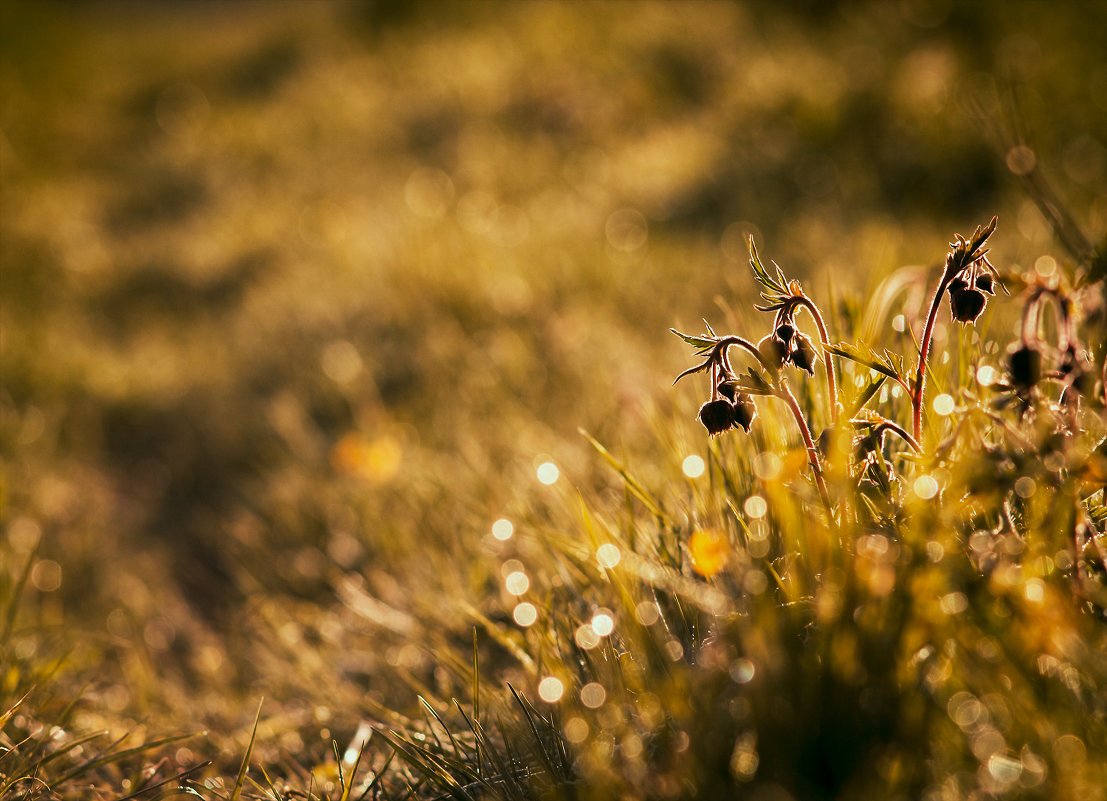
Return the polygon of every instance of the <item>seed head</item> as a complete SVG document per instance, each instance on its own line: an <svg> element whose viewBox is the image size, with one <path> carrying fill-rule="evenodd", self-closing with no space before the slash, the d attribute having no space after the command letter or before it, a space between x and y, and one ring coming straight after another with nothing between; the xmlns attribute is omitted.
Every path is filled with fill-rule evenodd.
<svg viewBox="0 0 1107 801"><path fill-rule="evenodd" d="M794 327L788 323L782 323L776 327L774 334L780 341L786 345L790 343L795 331Z"/></svg>
<svg viewBox="0 0 1107 801"><path fill-rule="evenodd" d="M759 343L757 347L760 354L765 363L771 368L775 370L779 370L785 362L788 354L787 349L784 343L772 335L764 337Z"/></svg>
<svg viewBox="0 0 1107 801"><path fill-rule="evenodd" d="M1009 353L1008 360L1008 366L1012 385L1021 392L1027 392L1040 381L1042 372L1042 358L1039 350L1025 343Z"/></svg>
<svg viewBox="0 0 1107 801"><path fill-rule="evenodd" d="M725 398L706 402L701 408L698 415L700 421L708 431L711 436L716 436L728 430L735 423L735 405Z"/></svg>
<svg viewBox="0 0 1107 801"><path fill-rule="evenodd" d="M802 334L796 334L794 348L789 355L789 359L793 365L800 369L807 371L809 374L814 375L814 366L818 359L818 355L809 338Z"/></svg>
<svg viewBox="0 0 1107 801"><path fill-rule="evenodd" d="M753 421L756 416L756 405L751 395L747 393L739 393L734 406L734 428L741 427L744 431L748 433Z"/></svg>
<svg viewBox="0 0 1107 801"><path fill-rule="evenodd" d="M983 292L970 288L961 288L950 293L950 303L952 315L956 321L964 323L975 323L986 306L987 299Z"/></svg>

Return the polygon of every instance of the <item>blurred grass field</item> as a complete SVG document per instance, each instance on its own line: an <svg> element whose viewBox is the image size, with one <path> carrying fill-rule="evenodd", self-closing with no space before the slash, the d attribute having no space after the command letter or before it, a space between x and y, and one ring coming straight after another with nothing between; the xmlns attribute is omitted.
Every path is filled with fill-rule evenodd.
<svg viewBox="0 0 1107 801"><path fill-rule="evenodd" d="M482 694L514 711L506 682L540 707L538 679L565 661L556 634L612 607L615 589L584 557L605 540L678 564L667 590L693 598L682 620L715 608L717 587L678 569L689 531L728 516L705 434L693 416L703 398L672 378L689 365L687 350L667 329L757 328L747 234L835 314L833 336L895 338L889 317L865 332L861 314L883 280L905 265L937 269L949 238L999 214L992 261L1013 275L1048 257L1064 272L1072 261L1018 177L1029 153L1067 212L1097 244L1107 229L1107 57L1094 31L1107 29L1103 3L848 2L844 3L40 3L0 2L0 614L0 715L28 696L5 722L4 749L46 731L42 754L99 730L109 733L51 762L85 761L116 737L124 748L183 733L196 736L100 766L57 788L63 798L136 792L150 764L159 780L207 760L205 798L229 797L263 697L251 762L306 793L338 793L332 741L356 751L368 725L426 731L416 696L471 705L474 629ZM688 687L694 672L631 695L647 727L670 714L688 721L647 770L627 733L609 773L603 743L581 757L582 783L609 797L717 797L716 762L729 782L756 761L756 743L731 737L711 755L714 714L696 707L730 691ZM1062 752L1023 759L1020 779L990 784L992 795L1100 799L1107 762L1102 686L1085 682L1087 721L1007 716ZM761 732L761 765L778 778L750 798L873 797L871 786L826 766L787 786L789 730ZM890 753L880 775L905 798L925 787L936 798L987 797L968 780L942 784ZM790 654L797 634L766 610L766 631L731 619L768 654ZM431 793L433 782L393 763L386 798ZM570 743L629 725L623 712L591 725L569 713ZM544 637L512 617L524 596L552 620ZM370 737L362 770L379 771L393 749L379 731ZM925 760L940 773L963 753L940 738ZM638 497L580 431L598 440L644 489ZM1006 343L1019 309L1009 300L992 332ZM713 464L702 481L681 473L689 454ZM736 470L744 447L717 444L714 457ZM1037 759L1073 769L1031 783ZM1103 639L1087 643L1091 677L1101 668ZM517 571L534 589L517 597L503 582ZM1059 611L1051 624L1103 635ZM538 480L544 462L560 469L552 486ZM512 521L512 537L492 534L499 519Z"/></svg>

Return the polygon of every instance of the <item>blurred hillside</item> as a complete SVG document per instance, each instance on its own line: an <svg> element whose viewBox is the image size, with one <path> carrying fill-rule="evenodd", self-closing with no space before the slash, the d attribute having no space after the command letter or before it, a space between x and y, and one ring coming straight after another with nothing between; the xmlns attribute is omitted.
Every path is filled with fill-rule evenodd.
<svg viewBox="0 0 1107 801"><path fill-rule="evenodd" d="M283 706L289 749L325 722L350 728L360 698L397 703L409 689L380 673L401 663L433 683L435 667L406 652L347 653L340 588L351 575L405 614L454 614L422 606L424 588L453 582L477 598L497 581L481 557L495 518L557 519L556 500L536 492L535 465L557 462L567 483L621 502L579 426L634 463L645 481L660 480L662 454L700 434L669 386L687 355L666 329L735 322L731 308L755 293L745 262L745 234L821 296L846 304L900 265L937 263L949 236L1000 215L995 263L1011 271L1045 251L1067 257L1013 173L1036 166L1092 236L1107 230L1107 56L1095 31L1107 29L1107 3L898 2L786 3L0 3L0 450L3 454L0 565L7 589L37 546L0 695L21 694L53 656L68 652L79 671L96 667L84 723L116 729L136 720L226 730L246 724L261 693Z"/></svg>

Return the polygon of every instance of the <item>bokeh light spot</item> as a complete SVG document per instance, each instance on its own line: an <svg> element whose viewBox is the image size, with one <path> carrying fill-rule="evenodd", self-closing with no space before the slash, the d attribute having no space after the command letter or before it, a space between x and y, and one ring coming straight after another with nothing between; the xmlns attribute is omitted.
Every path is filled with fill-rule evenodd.
<svg viewBox="0 0 1107 801"><path fill-rule="evenodd" d="M619 549L616 545L610 543L606 543L599 546L596 553L597 560L600 566L606 569L614 568L621 560L621 553Z"/></svg>
<svg viewBox="0 0 1107 801"><path fill-rule="evenodd" d="M941 416L947 416L953 412L955 408L955 402L953 397L945 392L936 396L932 402L932 407L935 413Z"/></svg>
<svg viewBox="0 0 1107 801"><path fill-rule="evenodd" d="M1045 591L1045 585L1040 579L1031 579L1026 582L1024 589L1024 594L1027 600L1033 603L1040 603L1044 601Z"/></svg>
<svg viewBox="0 0 1107 801"><path fill-rule="evenodd" d="M614 211L608 218L605 225L605 234L609 243L615 250L626 253L632 252L643 246L648 238L648 226L645 218L638 210L627 208Z"/></svg>
<svg viewBox="0 0 1107 801"><path fill-rule="evenodd" d="M761 495L751 495L745 502L743 507L745 512L750 518L759 519L764 517L769 509L766 501Z"/></svg>
<svg viewBox="0 0 1107 801"><path fill-rule="evenodd" d="M583 719L579 717L572 717L564 724L564 732L567 740L572 743L577 744L584 742L587 738L589 734L589 727L587 722Z"/></svg>
<svg viewBox="0 0 1107 801"><path fill-rule="evenodd" d="M730 675L733 681L740 684L745 684L752 680L756 672L756 668L754 664L750 659L743 658L734 661L730 669Z"/></svg>
<svg viewBox="0 0 1107 801"><path fill-rule="evenodd" d="M682 463L682 470L685 475L690 478L698 478L704 474L706 467L704 460L699 456L694 454L686 457Z"/></svg>
<svg viewBox="0 0 1107 801"><path fill-rule="evenodd" d="M513 536L515 528L512 522L505 518L501 518L492 523L491 532L494 538L500 541L507 541Z"/></svg>
<svg viewBox="0 0 1107 801"><path fill-rule="evenodd" d="M976 371L976 379L979 384L986 387L994 384L998 381L999 377L998 371L991 365L983 365Z"/></svg>
<svg viewBox="0 0 1107 801"><path fill-rule="evenodd" d="M1029 147L1025 145L1017 145L1009 150L1006 156L1006 163L1010 171L1014 174L1019 176L1023 176L1027 175L1035 169L1037 161L1037 157L1034 151Z"/></svg>
<svg viewBox="0 0 1107 801"><path fill-rule="evenodd" d="M536 471L537 478L543 485L553 485L558 481L560 474L559 468L552 462L547 461L539 465Z"/></svg>
<svg viewBox="0 0 1107 801"><path fill-rule="evenodd" d="M939 490L938 482L931 475L922 475L917 478L913 484L913 490L916 496L923 500L928 500L936 496Z"/></svg>
<svg viewBox="0 0 1107 801"><path fill-rule="evenodd" d="M585 707L594 709L602 706L606 699L606 690L602 685L596 682L591 682L583 686L580 693L581 700Z"/></svg>
<svg viewBox="0 0 1107 801"><path fill-rule="evenodd" d="M599 645L601 638L596 632L590 624L583 624L577 628L574 634L574 640L578 646L584 650L591 650Z"/></svg>
<svg viewBox="0 0 1107 801"><path fill-rule="evenodd" d="M595 613L591 622L591 627L596 634L602 637L610 635L614 629L614 619L611 614L605 611Z"/></svg>
<svg viewBox="0 0 1107 801"><path fill-rule="evenodd" d="M660 619L660 613L657 604L651 601L644 601L635 606L635 616L639 623L646 626L652 625Z"/></svg>
<svg viewBox="0 0 1107 801"><path fill-rule="evenodd" d="M516 624L522 627L528 627L534 624L537 620L537 608L532 604L528 602L517 604L513 611L513 618Z"/></svg>
<svg viewBox="0 0 1107 801"><path fill-rule="evenodd" d="M538 687L538 693L540 698L547 703L555 703L561 699L564 693L564 683L559 679L552 676L547 676L540 681Z"/></svg>
<svg viewBox="0 0 1107 801"><path fill-rule="evenodd" d="M42 592L55 592L62 584L62 567L58 562L48 559L43 559L36 562L31 572L30 579L35 588Z"/></svg>
<svg viewBox="0 0 1107 801"><path fill-rule="evenodd" d="M505 586L508 592L513 595L518 596L525 594L530 586L530 581L528 576L524 572L516 571L509 574L505 580Z"/></svg>

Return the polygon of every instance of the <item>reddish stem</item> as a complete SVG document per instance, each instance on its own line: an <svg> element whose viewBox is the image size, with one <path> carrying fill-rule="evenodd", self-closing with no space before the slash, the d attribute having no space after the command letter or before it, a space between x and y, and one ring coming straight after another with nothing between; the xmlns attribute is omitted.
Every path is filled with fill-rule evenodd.
<svg viewBox="0 0 1107 801"><path fill-rule="evenodd" d="M913 419L913 436L916 441L921 439L923 404L927 361L936 320L942 297L953 275L947 266L933 298L921 341L919 358L912 401Z"/></svg>
<svg viewBox="0 0 1107 801"><path fill-rule="evenodd" d="M811 435L810 429L794 395L785 380L780 383L779 397L785 401L791 410L799 428L806 447L809 459L820 494L829 514L833 517L833 506L823 477L823 473L817 449Z"/></svg>
<svg viewBox="0 0 1107 801"><path fill-rule="evenodd" d="M809 312L815 321L820 336L826 373L831 410L831 421L835 426L838 420L838 404L836 372L833 361L833 357L828 350L829 340L828 332L820 312L813 302L803 295L796 295L796 302Z"/></svg>

